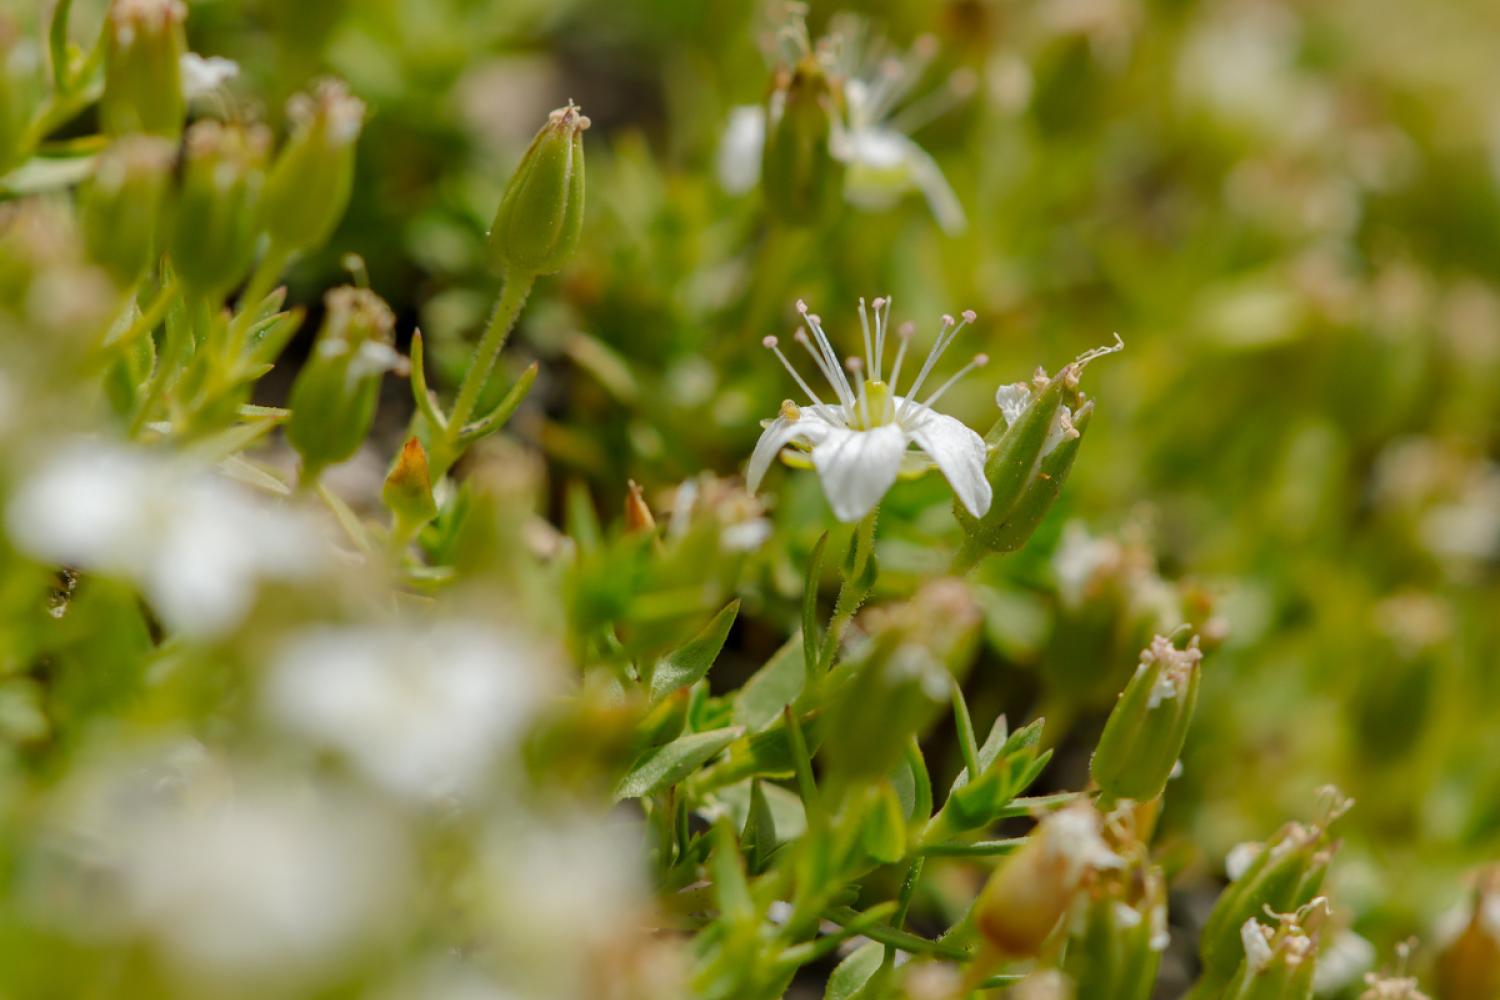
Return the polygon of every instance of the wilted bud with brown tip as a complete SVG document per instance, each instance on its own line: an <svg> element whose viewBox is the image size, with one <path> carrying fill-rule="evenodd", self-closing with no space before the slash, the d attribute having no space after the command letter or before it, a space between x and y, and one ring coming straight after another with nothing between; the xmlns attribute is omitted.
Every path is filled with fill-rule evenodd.
<svg viewBox="0 0 1500 1000"><path fill-rule="evenodd" d="M1440 1000L1478 1000L1500 996L1500 864L1482 871L1476 886L1468 919L1462 932L1444 947L1437 959L1435 972Z"/></svg>
<svg viewBox="0 0 1500 1000"><path fill-rule="evenodd" d="M100 102L100 116L106 133L117 136L132 133L147 133L175 140L181 135L186 111L180 64L186 49L185 34L186 6L179 0L113 0L105 28L105 86Z"/></svg>
<svg viewBox="0 0 1500 1000"><path fill-rule="evenodd" d="M1059 925L1090 874L1123 866L1123 859L1111 849L1101 835L1102 818L1092 803L1081 800L1044 818L1019 849L1007 857L994 872L975 905L976 924L987 942L1002 955L1017 958L1036 956Z"/></svg>
<svg viewBox="0 0 1500 1000"><path fill-rule="evenodd" d="M410 540L422 526L437 516L438 509L432 492L427 454L418 438L412 435L407 440L395 460L382 489L382 500L394 516L393 537L399 542Z"/></svg>
<svg viewBox="0 0 1500 1000"><path fill-rule="evenodd" d="M655 532L656 522L640 486L633 479L627 482L627 493L624 506L625 530L630 534Z"/></svg>

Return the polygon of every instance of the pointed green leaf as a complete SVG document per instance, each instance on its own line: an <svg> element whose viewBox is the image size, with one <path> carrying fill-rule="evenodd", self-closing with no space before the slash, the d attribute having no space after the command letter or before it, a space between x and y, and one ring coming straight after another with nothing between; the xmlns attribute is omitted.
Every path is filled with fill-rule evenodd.
<svg viewBox="0 0 1500 1000"><path fill-rule="evenodd" d="M858 948L842 961L829 977L823 1000L857 1000L867 995L866 986L874 980L883 963L885 947L877 942L871 941Z"/></svg>
<svg viewBox="0 0 1500 1000"><path fill-rule="evenodd" d="M753 732L763 729L779 718L784 707L792 702L802 693L806 677L805 651L799 635L794 634L748 682L734 695L733 716L735 722Z"/></svg>
<svg viewBox="0 0 1500 1000"><path fill-rule="evenodd" d="M658 662L651 676L651 699L654 703L674 691L692 684L704 677L721 651L741 604L736 599L719 612L693 639Z"/></svg>
<svg viewBox="0 0 1500 1000"><path fill-rule="evenodd" d="M616 787L615 796L616 800L646 796L679 782L705 763L744 733L742 727L729 727L684 736L664 746L651 749L638 758Z"/></svg>

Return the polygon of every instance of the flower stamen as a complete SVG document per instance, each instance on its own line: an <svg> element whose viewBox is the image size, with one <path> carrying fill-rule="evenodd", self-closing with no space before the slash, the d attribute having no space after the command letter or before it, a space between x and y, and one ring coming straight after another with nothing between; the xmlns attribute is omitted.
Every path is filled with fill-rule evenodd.
<svg viewBox="0 0 1500 1000"><path fill-rule="evenodd" d="M929 408L954 385L971 371L981 368L988 364L989 357L982 353L977 355L967 364L947 380L921 404Z"/></svg>
<svg viewBox="0 0 1500 1000"><path fill-rule="evenodd" d="M773 352L787 371L798 385L816 405L825 406L801 376L779 348L778 338L774 336L765 336L762 341L763 346Z"/></svg>

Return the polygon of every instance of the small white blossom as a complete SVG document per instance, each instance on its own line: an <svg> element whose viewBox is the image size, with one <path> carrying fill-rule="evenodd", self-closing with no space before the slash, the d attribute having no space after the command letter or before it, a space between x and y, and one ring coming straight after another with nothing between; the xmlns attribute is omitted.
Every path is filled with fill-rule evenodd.
<svg viewBox="0 0 1500 1000"><path fill-rule="evenodd" d="M1351 930L1345 930L1336 935L1320 956L1314 974L1314 992L1319 995L1337 993L1355 982L1374 965L1376 954L1374 944Z"/></svg>
<svg viewBox="0 0 1500 1000"><path fill-rule="evenodd" d="M196 636L215 636L237 625L251 605L260 579L302 579L318 569L327 553L314 526L292 510L269 506L212 472L148 452L93 442L60 445L18 489L7 510L7 525L17 547L34 556L133 580L143 591L169 627Z"/></svg>
<svg viewBox="0 0 1500 1000"><path fill-rule="evenodd" d="M238 76L240 69L237 63L227 58L216 56L205 57L189 52L181 57L181 75L184 97L191 102L211 95Z"/></svg>
<svg viewBox="0 0 1500 1000"><path fill-rule="evenodd" d="M832 390L836 403L824 403L781 351L774 336L764 340L813 403L803 407L785 401L778 417L768 422L748 464L747 485L753 493L773 461L789 444L807 447L836 517L844 521L857 521L876 506L903 470L920 471L929 462L943 472L963 506L977 518L988 511L993 493L984 473L986 446L980 436L955 418L940 414L930 407L966 373L988 362L981 354L920 402L916 396L947 347L976 316L966 311L959 322L945 315L937 341L904 396L898 394L898 382L912 332L908 325L896 332L900 342L888 383L883 372L884 349L889 326L890 299L873 300L873 332L862 298L859 304L866 358L850 357L848 366L859 385L856 391L818 318L800 300L797 307L807 325L795 334ZM870 377L862 380L859 373L867 367ZM914 445L927 459L908 450Z"/></svg>
<svg viewBox="0 0 1500 1000"><path fill-rule="evenodd" d="M477 625L442 623L430 627L378 626L315 629L296 636L277 654L266 682L265 702L268 713L282 725L310 740L344 753L374 781L394 794L420 801L442 794L471 794L479 788L496 755L515 746L550 688L547 659L528 644Z"/></svg>
<svg viewBox="0 0 1500 1000"><path fill-rule="evenodd" d="M846 166L845 197L852 205L873 210L885 210L910 191L921 192L940 227L952 236L967 227L963 209L937 162L909 134L975 92L978 80L970 70L956 70L941 88L908 101L937 52L936 40L925 35L906 53L894 53L883 40L872 38L863 20L851 15L836 16L827 37L814 49L800 18L780 33L794 59L812 56L824 63L831 78L842 81L842 114L834 117L829 152ZM732 108L718 151L717 168L722 187L730 193L743 193L758 184L766 130L766 109L758 104Z"/></svg>

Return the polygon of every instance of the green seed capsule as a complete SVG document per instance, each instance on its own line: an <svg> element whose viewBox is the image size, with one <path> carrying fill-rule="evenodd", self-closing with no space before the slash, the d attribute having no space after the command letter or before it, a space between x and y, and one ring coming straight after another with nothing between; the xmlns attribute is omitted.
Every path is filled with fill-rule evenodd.
<svg viewBox="0 0 1500 1000"><path fill-rule="evenodd" d="M1160 869L1146 864L1144 860L1126 869L1106 873L1090 891L1090 898L1079 914L1066 955L1066 969L1077 984L1077 995L1095 1000L1148 1000L1154 987L1163 952L1167 944L1165 883Z"/></svg>
<svg viewBox="0 0 1500 1000"><path fill-rule="evenodd" d="M186 111L181 74L181 61L186 49L184 24L188 10L180 0L113 0L105 29L105 87L100 102L100 116L105 132L115 136L133 133L148 133L176 141L181 136Z"/></svg>
<svg viewBox="0 0 1500 1000"><path fill-rule="evenodd" d="M156 137L128 136L115 142L99 159L92 178L80 195L80 210L85 238L92 258L108 270L121 285L128 286L150 268L155 256L176 150L170 142Z"/></svg>
<svg viewBox="0 0 1500 1000"><path fill-rule="evenodd" d="M1178 650L1166 636L1157 636L1141 655L1140 663L1110 715L1091 762L1091 774L1104 792L1115 798L1150 800L1160 795L1180 754L1197 702L1201 656L1196 635L1186 649Z"/></svg>
<svg viewBox="0 0 1500 1000"><path fill-rule="evenodd" d="M185 164L170 251L176 272L192 293L207 298L220 297L242 279L252 260L259 231L259 209L271 136L263 127L226 125L210 121L197 122L187 134Z"/></svg>
<svg viewBox="0 0 1500 1000"><path fill-rule="evenodd" d="M783 220L794 225L811 225L826 216L842 199L845 164L833 155L831 144L840 93L816 57L808 54L794 67L780 71L766 108L766 137L762 152L762 189L769 209Z"/></svg>
<svg viewBox="0 0 1500 1000"><path fill-rule="evenodd" d="M299 95L289 104L289 115L294 124L294 132L277 158L267 181L264 206L267 230L273 245L289 253L318 247L327 241L347 208L353 181L356 144L364 122L365 104L350 94L342 82L330 80L320 83L310 95Z"/></svg>
<svg viewBox="0 0 1500 1000"><path fill-rule="evenodd" d="M398 359L391 345L394 338L394 315L384 301L368 290L346 287L330 291L325 299L327 314L311 355L299 373L290 395L291 416L286 427L286 437L302 458L304 482L312 483L326 466L349 459L367 435L377 407L381 376L395 366ZM401 502L406 506L417 471L415 459L401 474Z"/></svg>
<svg viewBox="0 0 1500 1000"><path fill-rule="evenodd" d="M584 163L582 134L591 123L571 102L567 107L553 111L528 148L504 192L488 238L488 253L495 268L510 276L552 274L564 267L580 243L584 204Z"/></svg>

